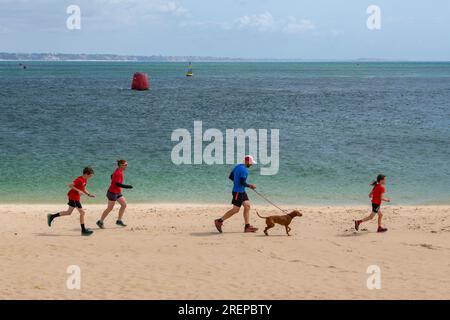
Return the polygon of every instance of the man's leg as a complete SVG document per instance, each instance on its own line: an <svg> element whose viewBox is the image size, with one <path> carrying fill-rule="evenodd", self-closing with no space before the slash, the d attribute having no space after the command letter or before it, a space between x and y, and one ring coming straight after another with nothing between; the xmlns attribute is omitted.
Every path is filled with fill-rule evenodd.
<svg viewBox="0 0 450 320"><path fill-rule="evenodd" d="M244 215L245 226L244 231L247 232L255 232L259 229L250 225L250 211L251 207L250 202L251 201L247 200L243 202L244 210L243 217Z"/></svg>
<svg viewBox="0 0 450 320"><path fill-rule="evenodd" d="M246 226L250 224L250 208L251 210L250 200L249 202L248 200L243 202L244 211L243 212L244 221Z"/></svg>
<svg viewBox="0 0 450 320"><path fill-rule="evenodd" d="M240 211L240 207L239 207L235 205L233 205L233 208L229 210L225 213L221 219L223 221L227 220L228 219Z"/></svg>
<svg viewBox="0 0 450 320"><path fill-rule="evenodd" d="M222 232L222 228L223 222L231 217L238 212L239 212L240 208L239 206L233 205L233 208L229 210L220 218L215 220L214 222L217 229L221 234Z"/></svg>

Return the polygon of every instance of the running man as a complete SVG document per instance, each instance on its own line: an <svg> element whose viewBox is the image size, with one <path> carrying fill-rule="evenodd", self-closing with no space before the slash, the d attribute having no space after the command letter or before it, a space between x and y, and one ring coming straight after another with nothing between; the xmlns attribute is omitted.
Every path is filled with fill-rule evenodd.
<svg viewBox="0 0 450 320"><path fill-rule="evenodd" d="M233 181L233 187L232 192L233 198L232 200L233 208L226 212L223 217L215 220L215 225L218 231L222 233L223 222L231 217L235 214L239 212L242 205L244 206L244 211L243 213L245 224L244 232L256 232L258 229L250 225L250 202L246 192L245 193L245 188L248 187L252 189L256 189L256 185L250 184L246 182L249 172L249 168L256 163L252 156L246 155L243 164L236 165L230 174L229 179Z"/></svg>
<svg viewBox="0 0 450 320"><path fill-rule="evenodd" d="M95 195L89 193L89 192L86 188L87 182L94 174L94 170L90 167L86 167L83 171L83 175L76 178L69 186L70 189L68 193L68 209L54 214L47 214L47 220L48 226L51 227L53 220L58 217L67 216L71 214L76 207L80 215L81 235L84 236L90 236L93 232L92 230L85 228L85 212L80 201L81 197L81 194L83 194L94 199Z"/></svg>
<svg viewBox="0 0 450 320"><path fill-rule="evenodd" d="M117 226L126 227L122 220L127 204L125 197L121 193L121 188L128 189L132 189L134 186L123 184L124 176L123 178L123 173L126 169L128 165L126 160L120 159L122 160L117 160L118 167L111 176L111 183L106 195L108 202L107 207L104 211L100 219L96 223L99 228L104 229L104 221L108 215L113 209L117 201L120 205L119 214L116 223Z"/></svg>

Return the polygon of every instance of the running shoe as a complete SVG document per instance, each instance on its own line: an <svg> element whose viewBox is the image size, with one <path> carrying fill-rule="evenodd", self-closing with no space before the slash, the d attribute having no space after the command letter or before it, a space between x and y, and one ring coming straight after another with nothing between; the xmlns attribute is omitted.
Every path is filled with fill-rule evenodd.
<svg viewBox="0 0 450 320"><path fill-rule="evenodd" d="M100 229L104 229L105 227L104 226L104 222L100 220L99 219L96 223L96 224Z"/></svg>
<svg viewBox="0 0 450 320"><path fill-rule="evenodd" d="M89 229L84 229L86 230L82 230L81 233L82 236L89 236L93 234L93 231Z"/></svg>
<svg viewBox="0 0 450 320"><path fill-rule="evenodd" d="M120 220L117 220L116 223L116 225L123 227L124 227L128 226L122 222L124 221Z"/></svg>
<svg viewBox="0 0 450 320"><path fill-rule="evenodd" d="M47 214L47 223L50 228L53 220L54 219L52 214Z"/></svg>
<svg viewBox="0 0 450 320"><path fill-rule="evenodd" d="M216 219L214 222L217 229L221 234L222 232L223 221L219 220L221 219Z"/></svg>
<svg viewBox="0 0 450 320"><path fill-rule="evenodd" d="M245 233L250 232L255 232L259 229L254 227L250 225L244 229L244 231Z"/></svg>
<svg viewBox="0 0 450 320"><path fill-rule="evenodd" d="M386 232L388 229L387 228L379 227L378 228L377 232L382 233L382 232Z"/></svg>

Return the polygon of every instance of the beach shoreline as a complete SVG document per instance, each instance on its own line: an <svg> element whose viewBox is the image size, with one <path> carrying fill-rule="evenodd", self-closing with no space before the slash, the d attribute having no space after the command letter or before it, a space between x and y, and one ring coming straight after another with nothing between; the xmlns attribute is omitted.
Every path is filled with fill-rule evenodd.
<svg viewBox="0 0 450 320"><path fill-rule="evenodd" d="M78 213L56 220L50 229L46 224L46 213L64 209L66 205L46 204L0 204L0 258L2 262L0 299L450 299L450 279L448 272L450 265L450 206L386 206L382 208L389 231L384 234L376 233L376 220L364 225L358 233L353 230L353 220L369 213L369 206L298 206L305 215L292 221L292 237L287 237L282 226L275 226L267 237L262 233L264 221L251 212L251 223L261 229L255 234L243 234L242 212L225 222L223 235L214 229L213 220L223 214L231 205L191 204L129 204L124 220L129 226L122 229L114 225L117 214L117 207L105 223L107 229L101 231L94 225L105 205L86 205L86 225L94 230L92 237L80 237ZM381 289L369 290L367 286L367 268L372 265L380 266L381 274ZM70 290L65 286L68 278L67 267L79 266L81 273L81 290ZM270 206L255 206L262 215L277 215L282 213ZM288 210L294 206L282 206Z"/></svg>

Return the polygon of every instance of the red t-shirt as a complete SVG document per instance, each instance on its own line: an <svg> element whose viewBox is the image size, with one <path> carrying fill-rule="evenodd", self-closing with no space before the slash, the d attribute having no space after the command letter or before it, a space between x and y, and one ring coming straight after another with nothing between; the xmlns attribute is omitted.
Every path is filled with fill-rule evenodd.
<svg viewBox="0 0 450 320"><path fill-rule="evenodd" d="M379 183L376 185L375 185L372 191L372 203L379 205L381 204L382 200L382 195L385 191L385 189L383 185Z"/></svg>
<svg viewBox="0 0 450 320"><path fill-rule="evenodd" d="M85 186L86 188L87 180L82 176L80 176L76 178L72 183L74 186L76 188L80 190L85 191ZM80 193L77 191L73 189L70 189L67 195L68 195L69 200L80 201Z"/></svg>
<svg viewBox="0 0 450 320"><path fill-rule="evenodd" d="M123 182L123 172L119 168L115 170L111 177L111 184L108 190L109 192L117 194L121 193L121 187L119 187L115 184L118 183L122 184Z"/></svg>

